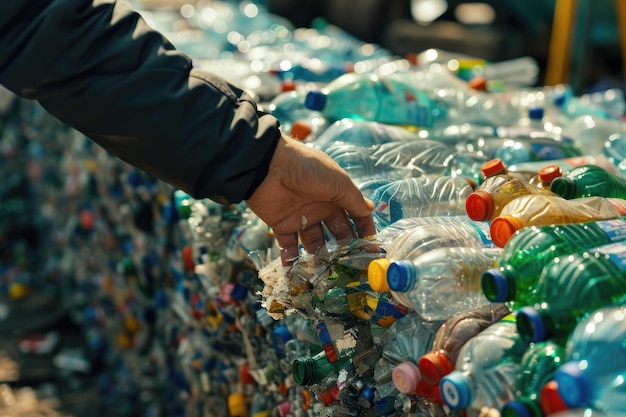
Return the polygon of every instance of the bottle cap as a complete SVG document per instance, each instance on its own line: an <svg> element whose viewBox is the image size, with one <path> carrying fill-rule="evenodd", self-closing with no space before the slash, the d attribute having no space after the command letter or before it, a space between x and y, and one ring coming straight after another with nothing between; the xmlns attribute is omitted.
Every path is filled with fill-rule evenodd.
<svg viewBox="0 0 626 417"><path fill-rule="evenodd" d="M504 216L499 216L493 219L490 226L490 232L492 240L499 247L503 248L516 231L523 228L522 222L518 219L509 215L502 215Z"/></svg>
<svg viewBox="0 0 626 417"><path fill-rule="evenodd" d="M501 411L501 417L539 417L544 414L537 408L537 406L531 403L527 403L522 400L513 400L504 405Z"/></svg>
<svg viewBox="0 0 626 417"><path fill-rule="evenodd" d="M564 402L558 392L558 385L557 381L553 379L545 384L541 390L539 398L539 402L542 412L546 415L550 415L558 413L558 412L568 410L569 408Z"/></svg>
<svg viewBox="0 0 626 417"><path fill-rule="evenodd" d="M182 252L183 263L188 271L193 272L195 269L195 264L193 260L193 250L191 245L187 245L183 247Z"/></svg>
<svg viewBox="0 0 626 417"><path fill-rule="evenodd" d="M233 417L247 417L249 412L244 394L240 392L236 392L229 395L227 400L227 404L229 415Z"/></svg>
<svg viewBox="0 0 626 417"><path fill-rule="evenodd" d="M545 324L542 317L539 312L532 307L527 306L522 308L518 311L516 320L518 332L523 339L530 342L539 342L547 340Z"/></svg>
<svg viewBox="0 0 626 417"><path fill-rule="evenodd" d="M485 177L489 177L497 174L506 173L506 167L503 162L501 158L494 158L484 163L481 167L481 171Z"/></svg>
<svg viewBox="0 0 626 417"><path fill-rule="evenodd" d="M566 100L566 94L560 94L556 96L553 101L556 107L561 107L565 104Z"/></svg>
<svg viewBox="0 0 626 417"><path fill-rule="evenodd" d="M554 193L559 195L566 199L570 199L574 198L576 191L576 186L574 181L572 178L561 176L553 179L550 186L550 190Z"/></svg>
<svg viewBox="0 0 626 417"><path fill-rule="evenodd" d="M454 371L454 364L443 350L434 350L423 355L418 361L418 368L424 381L432 385L439 384L439 383L443 377Z"/></svg>
<svg viewBox="0 0 626 417"><path fill-rule="evenodd" d="M502 270L495 268L491 268L484 271L481 276L481 285L483 293L488 300L492 302L505 302L513 299L515 287Z"/></svg>
<svg viewBox="0 0 626 417"><path fill-rule="evenodd" d="M412 262L404 260L399 260L390 263L387 272L387 282L390 289L394 291L405 292L411 290L415 283L415 279Z"/></svg>
<svg viewBox="0 0 626 417"><path fill-rule="evenodd" d="M274 349L280 353L284 353L284 346L289 340L293 339L293 336L286 325L277 326L273 331L271 335L271 339Z"/></svg>
<svg viewBox="0 0 626 417"><path fill-rule="evenodd" d="M493 201L490 193L483 190L476 190L469 194L466 200L465 207L466 205L466 212L469 218L475 221L486 221L492 218L493 212Z"/></svg>
<svg viewBox="0 0 626 417"><path fill-rule="evenodd" d="M385 258L379 258L370 262L368 266L368 282L370 286L374 291L381 292L387 292L391 290L387 281L387 271L390 265L390 261Z"/></svg>
<svg viewBox="0 0 626 417"><path fill-rule="evenodd" d="M281 92L286 92L293 91L296 89L296 85L294 81L291 79L285 79L281 84Z"/></svg>
<svg viewBox="0 0 626 417"><path fill-rule="evenodd" d="M374 388L370 386L365 386L362 390L359 396L370 402L374 399L375 393L376 392Z"/></svg>
<svg viewBox="0 0 626 417"><path fill-rule="evenodd" d="M395 367L392 372L392 379L395 387L403 394L412 394L416 393L416 388L418 383L421 379L421 375L417 367L412 362L405 361Z"/></svg>
<svg viewBox="0 0 626 417"><path fill-rule="evenodd" d="M309 91L305 98L305 107L311 110L320 111L325 108L326 102L326 95L320 91Z"/></svg>
<svg viewBox="0 0 626 417"><path fill-rule="evenodd" d="M297 121L293 123L290 133L290 136L295 139L304 140L311 134L312 130L310 126L306 123L301 121Z"/></svg>
<svg viewBox="0 0 626 417"><path fill-rule="evenodd" d="M569 361L558 368L554 375L554 379L558 385L558 393L568 407L574 408L591 406L592 395L595 385L585 373L579 361Z"/></svg>
<svg viewBox="0 0 626 417"><path fill-rule="evenodd" d="M440 384L440 388L443 399L447 406L454 410L462 409L468 407L472 402L472 391L469 384L470 384L468 376L460 371L455 370L443 378Z"/></svg>
<svg viewBox="0 0 626 417"><path fill-rule="evenodd" d="M418 382L415 391L418 396L431 401L434 401L440 404L443 404L438 387L438 385L433 385L429 384L422 380Z"/></svg>
<svg viewBox="0 0 626 417"><path fill-rule="evenodd" d="M482 91L487 91L487 81L486 77L482 76L477 76L473 78L469 81L469 85L472 89Z"/></svg>
<svg viewBox="0 0 626 417"><path fill-rule="evenodd" d="M528 117L533 120L541 120L544 116L544 108L542 107L532 107L528 109Z"/></svg>
<svg viewBox="0 0 626 417"><path fill-rule="evenodd" d="M323 405L323 406L327 407L337 400L338 397L337 397L339 389L336 384L329 389L325 391L320 394L320 399Z"/></svg>
<svg viewBox="0 0 626 417"><path fill-rule="evenodd" d="M555 179L563 175L563 171L558 164L552 164L546 166L542 168L538 171L538 177L539 181L543 184L550 184Z"/></svg>
<svg viewBox="0 0 626 417"><path fill-rule="evenodd" d="M278 405L278 409L280 417L284 417L290 414L291 412L292 407L291 406L291 401L287 400Z"/></svg>

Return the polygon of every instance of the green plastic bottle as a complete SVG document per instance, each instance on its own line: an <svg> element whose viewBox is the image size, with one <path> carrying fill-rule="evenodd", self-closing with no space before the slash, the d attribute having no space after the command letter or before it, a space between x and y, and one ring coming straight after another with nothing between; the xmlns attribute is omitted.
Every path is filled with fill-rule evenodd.
<svg viewBox="0 0 626 417"><path fill-rule="evenodd" d="M521 366L517 376L516 385L517 389L516 394L516 399L505 404L501 411L501 417L543 417L544 415L539 402L541 391L546 384L552 379L555 372L565 359L566 355L565 348L551 341L545 341L530 346L521 360Z"/></svg>
<svg viewBox="0 0 626 417"><path fill-rule="evenodd" d="M343 350L336 361L330 362L325 351L322 351L313 356L307 356L296 359L292 364L292 376L295 382L299 385L321 385L325 379L334 377L332 375L337 375L342 368L351 366L350 362L351 358L352 350Z"/></svg>
<svg viewBox="0 0 626 417"><path fill-rule="evenodd" d="M621 241L574 254L557 257L545 267L537 283L537 287L534 295L535 301L532 305L521 308L517 313L517 325L519 334L525 341L536 342L551 340L564 345L571 332L576 326L578 322L597 309L614 302L626 295L626 242Z"/></svg>
<svg viewBox="0 0 626 417"><path fill-rule="evenodd" d="M597 196L613 198L626 198L626 179L620 175L613 174L601 167L596 165L587 164L575 168L567 172L562 176L553 180L550 187L551 191L567 199L571 199L583 197Z"/></svg>
<svg viewBox="0 0 626 417"><path fill-rule="evenodd" d="M487 299L493 302L506 302L511 309L530 304L533 299L537 282L544 267L556 257L582 251L613 242L626 241L626 218L579 223L527 227L520 230L510 239L500 256L497 267L484 271L481 277L481 283L482 289Z"/></svg>

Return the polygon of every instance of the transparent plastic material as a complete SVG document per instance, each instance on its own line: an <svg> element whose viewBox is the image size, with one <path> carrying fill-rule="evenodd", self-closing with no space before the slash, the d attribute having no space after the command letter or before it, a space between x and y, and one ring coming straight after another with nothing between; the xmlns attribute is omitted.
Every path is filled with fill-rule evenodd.
<svg viewBox="0 0 626 417"><path fill-rule="evenodd" d="M445 321L436 333L431 351L419 358L417 365L424 383L438 389L441 378L453 371L460 351L464 344L483 330L508 315L511 311L502 303L492 303L457 313Z"/></svg>
<svg viewBox="0 0 626 417"><path fill-rule="evenodd" d="M510 165L534 161L544 161L581 156L584 154L575 141L573 141L564 137L558 140L548 137L530 134L528 138L504 140L500 147L495 151L493 156L502 159L504 163Z"/></svg>
<svg viewBox="0 0 626 417"><path fill-rule="evenodd" d="M521 336L526 340L534 342L553 340L563 344L578 322L597 309L615 302L626 294L626 269L623 262L626 257L626 242L616 242L578 253L557 257L545 267L538 281L534 296L534 303L518 311L518 328Z"/></svg>
<svg viewBox="0 0 626 417"><path fill-rule="evenodd" d="M562 133L575 141L585 155L601 155L604 149L605 143L609 136L615 134L626 134L626 125L620 120L605 118L587 114L577 117L565 126Z"/></svg>
<svg viewBox="0 0 626 417"><path fill-rule="evenodd" d="M559 393L566 404L572 408L581 408L590 407L595 410L609 413L609 415L624 415L626 411L626 385L624 381L626 374L626 347L624 343L626 336L626 308L623 301L617 305L608 305L598 309L586 319L580 322L572 332L567 345L567 360L558 370L555 374Z"/></svg>
<svg viewBox="0 0 626 417"><path fill-rule="evenodd" d="M582 197L599 196L603 197L626 198L626 178L619 174L614 174L596 165L585 165L571 169L559 178L555 178L551 184L550 190L566 199L574 199Z"/></svg>
<svg viewBox="0 0 626 417"><path fill-rule="evenodd" d="M387 281L394 297L396 293L401 292L401 299L409 302L408 307L412 308L422 317L426 320L446 320L457 313L490 303L484 295L480 286L480 276L484 270L495 267L500 251L496 249L486 249L470 247L444 247L431 250L415 258L407 258L391 262L387 271Z"/></svg>
<svg viewBox="0 0 626 417"><path fill-rule="evenodd" d="M363 146L373 146L391 142L398 142L419 139L420 137L417 132L412 131L404 127L365 120L359 120L347 118L336 121L326 128L316 139L311 142L311 145L323 150L334 143L343 142Z"/></svg>
<svg viewBox="0 0 626 417"><path fill-rule="evenodd" d="M520 360L529 346L521 340L517 331L514 315L508 315L485 329L465 343L461 349L455 365L455 370L442 378L440 384L441 394L446 404L453 410L471 410L475 412L480 411L483 407L499 409L515 395L515 387L517 374L520 369Z"/></svg>
<svg viewBox="0 0 626 417"><path fill-rule="evenodd" d="M334 160L358 183L376 178L385 179L393 179L414 178L426 176L441 177L448 169L447 165L454 155L453 150L439 142L423 139L403 141L390 142L367 147L345 142L335 142L325 147L324 151Z"/></svg>
<svg viewBox="0 0 626 417"><path fill-rule="evenodd" d="M382 352L382 356L376 365L374 371L374 379L378 393L383 398L398 392L393 381L393 372L395 367L406 361L416 363L419 357L420 357L431 349L435 334L441 322L428 323L418 316L414 314L408 315L398 320L389 327L385 331L381 337L381 342L384 347Z"/></svg>
<svg viewBox="0 0 626 417"><path fill-rule="evenodd" d="M411 217L450 216L465 214L465 201L473 189L467 181L458 177L418 177L392 181L382 184L371 191L369 197L374 203L374 209L373 216L380 229L402 219Z"/></svg>
<svg viewBox="0 0 626 417"><path fill-rule="evenodd" d="M493 241L497 246L504 247L516 231L529 226L540 226L554 224L578 223L617 218L626 215L626 200L600 197L589 197L567 200L559 196L541 195L535 194L521 196L507 204L501 211L499 216L493 219L490 226L490 231Z"/></svg>
<svg viewBox="0 0 626 417"><path fill-rule="evenodd" d="M507 302L517 306L524 306L532 303L534 290L538 279L544 267L556 257L581 251L613 242L626 240L626 218L596 221L580 223L556 224L528 227L520 230L508 241L500 257L497 269L489 269L484 272L481 279L481 284L483 291L488 299L494 302Z"/></svg>

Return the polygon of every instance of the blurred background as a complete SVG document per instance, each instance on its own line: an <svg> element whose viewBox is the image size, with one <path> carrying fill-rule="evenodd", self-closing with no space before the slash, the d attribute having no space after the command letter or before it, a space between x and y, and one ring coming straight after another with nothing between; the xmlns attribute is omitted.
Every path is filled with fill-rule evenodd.
<svg viewBox="0 0 626 417"><path fill-rule="evenodd" d="M540 65L541 73L537 80L539 85L567 82L580 94L608 87L624 87L623 41L620 47L620 37L625 37L618 21L626 19L626 6L616 0L493 0L477 1L455 0L267 0L269 10L292 21L296 27L308 27L316 17L323 17L365 41L379 44L402 56L432 48L461 53L495 62L525 56L534 57Z"/></svg>

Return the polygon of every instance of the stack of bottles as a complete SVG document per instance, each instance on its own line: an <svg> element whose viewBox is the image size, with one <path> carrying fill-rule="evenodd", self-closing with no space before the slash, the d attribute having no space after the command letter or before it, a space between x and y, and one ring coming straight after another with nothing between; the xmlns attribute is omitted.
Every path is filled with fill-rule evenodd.
<svg viewBox="0 0 626 417"><path fill-rule="evenodd" d="M478 416L486 410L508 416L582 415L584 409L612 415L625 412L623 348L626 289L626 206L624 98L619 89L577 97L567 85L540 87L508 85L497 69L507 65L438 52L441 59L414 64L377 46L361 42L321 19L311 28L294 28L253 2L215 2L178 9L144 9L145 17L202 66L255 93L264 109L275 114L288 134L331 155L375 205L374 217L378 233L371 238L329 242L318 254L304 252L291 268L282 268L273 232L242 203L228 206L193 198L121 162L77 132L53 120L38 104L10 97L0 113L1 231L0 288L3 297L16 301L42 293L61 299L88 339L89 353L55 351L61 374L76 386L86 363L99 373L97 388L109 407L121 415L214 416ZM467 68L483 67L481 80Z"/></svg>

